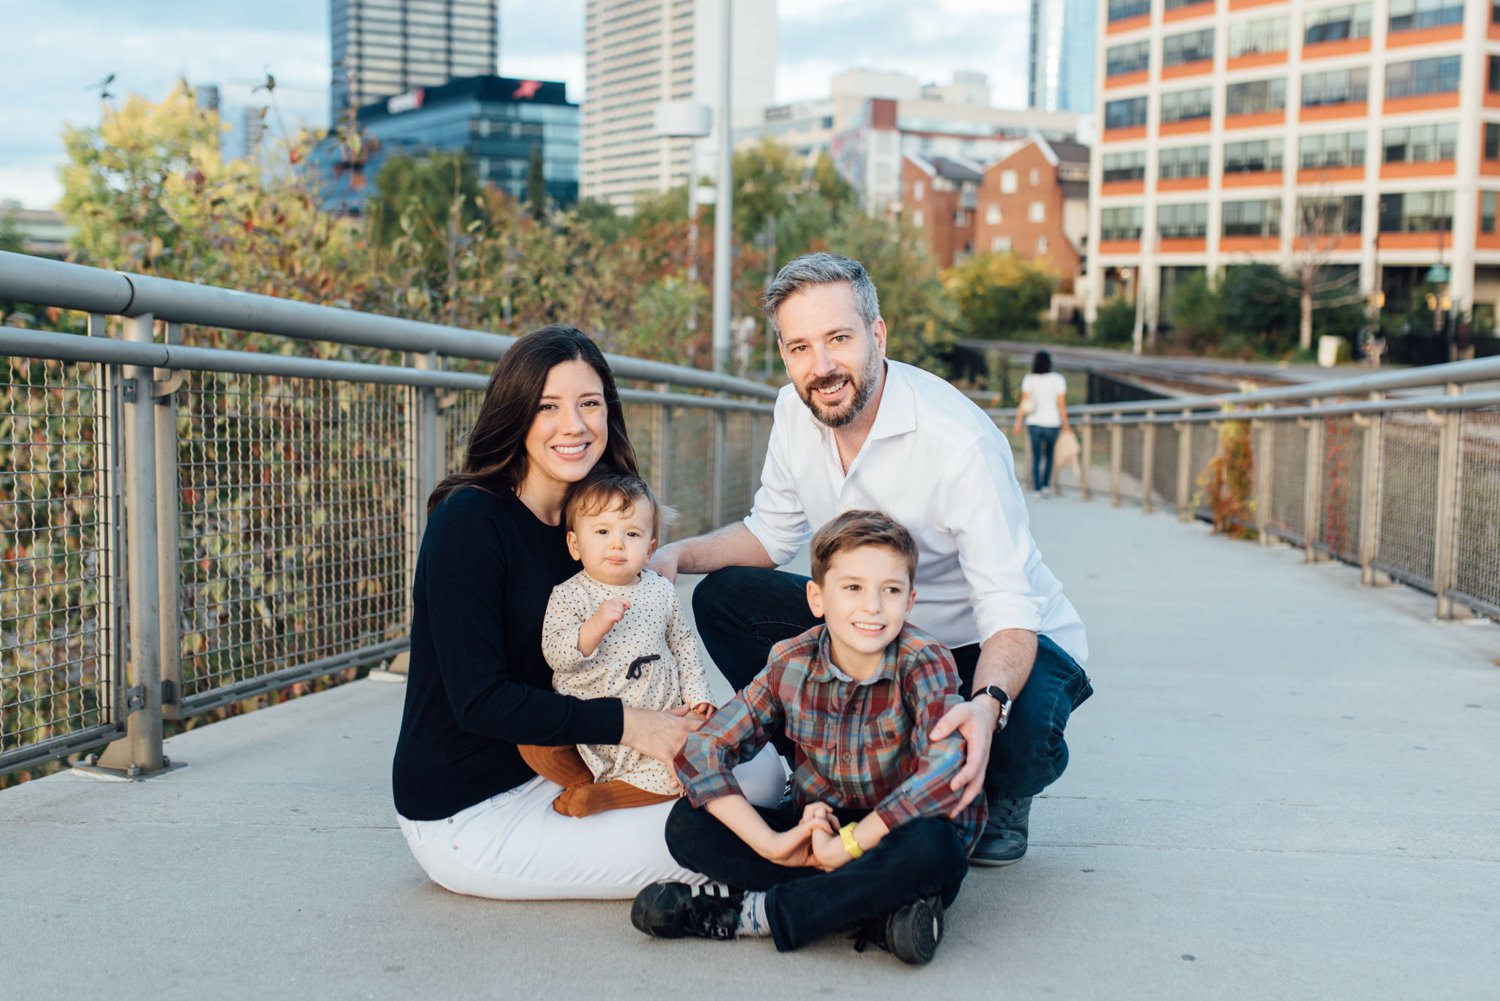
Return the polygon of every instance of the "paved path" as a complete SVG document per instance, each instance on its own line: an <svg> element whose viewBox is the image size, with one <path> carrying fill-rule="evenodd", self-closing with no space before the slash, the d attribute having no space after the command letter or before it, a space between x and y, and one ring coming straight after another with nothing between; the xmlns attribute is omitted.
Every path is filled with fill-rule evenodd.
<svg viewBox="0 0 1500 1001"><path fill-rule="evenodd" d="M173 738L168 752L187 767L143 784L106 783L67 773L0 793L0 996L25 1000L55 997L455 998L880 997L911 989L926 998L1500 999L1500 628L1432 622L1430 599L1402 589L1361 590L1348 567L1303 564L1294 550L1228 542L1160 515L1054 498L1036 504L1036 535L1090 625L1096 694L1070 726L1073 767L1035 806L1033 851L1019 866L971 874L934 965L914 971L882 953L856 955L843 940L778 957L767 943L648 942L630 928L623 903L503 904L460 898L427 884L406 852L389 811L388 768L403 687L369 680Z"/></svg>

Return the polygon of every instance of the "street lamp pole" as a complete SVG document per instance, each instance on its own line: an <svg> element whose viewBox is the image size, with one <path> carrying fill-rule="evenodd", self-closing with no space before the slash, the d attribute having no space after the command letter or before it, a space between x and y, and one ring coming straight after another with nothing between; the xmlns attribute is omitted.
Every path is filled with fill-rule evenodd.
<svg viewBox="0 0 1500 1001"><path fill-rule="evenodd" d="M726 372L729 366L730 324L732 216L733 202L731 81L732 0L722 0L721 61L718 100L718 165L716 191L713 317L712 343L714 372Z"/></svg>
<svg viewBox="0 0 1500 1001"><path fill-rule="evenodd" d="M689 284L695 295L698 282L697 254L698 234L697 195L699 141L711 133L712 110L707 106L690 102L663 102L655 110L655 130L657 135L666 138L690 138L690 164L687 181L688 197L688 252L687 275ZM695 304L688 314L687 327L689 331L697 330L697 309Z"/></svg>

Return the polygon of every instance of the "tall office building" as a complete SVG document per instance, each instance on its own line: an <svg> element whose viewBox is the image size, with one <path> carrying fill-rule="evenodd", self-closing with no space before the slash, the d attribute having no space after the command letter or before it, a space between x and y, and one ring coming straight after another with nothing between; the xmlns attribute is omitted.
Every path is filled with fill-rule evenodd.
<svg viewBox="0 0 1500 1001"><path fill-rule="evenodd" d="M1028 106L1037 110L1087 113L1093 109L1096 55L1097 0L1031 0L1030 12Z"/></svg>
<svg viewBox="0 0 1500 1001"><path fill-rule="evenodd" d="M587 0L585 30L587 93L583 108L581 197L602 199L628 211L639 193L665 190L688 180L693 140L658 137L654 130L654 109L664 101L692 101L716 107L720 76L724 0ZM765 107L773 104L778 35L775 0L734 0L731 39L732 125L759 121ZM712 173L718 121L713 135L699 144L698 173Z"/></svg>
<svg viewBox="0 0 1500 1001"><path fill-rule="evenodd" d="M330 125L336 125L349 110L426 86L439 86L455 78L494 74L498 64L499 0L330 0L332 72Z"/></svg>
<svg viewBox="0 0 1500 1001"><path fill-rule="evenodd" d="M1290 267L1311 262L1355 277L1373 310L1399 315L1431 292L1481 332L1493 331L1500 294L1500 22L1490 5L1472 0L1357 0L1332 4L1307 0L1106 0L1100 97L1103 131L1091 171L1090 312L1109 294L1137 295L1148 325L1167 320L1174 284L1191 273L1260 261Z"/></svg>

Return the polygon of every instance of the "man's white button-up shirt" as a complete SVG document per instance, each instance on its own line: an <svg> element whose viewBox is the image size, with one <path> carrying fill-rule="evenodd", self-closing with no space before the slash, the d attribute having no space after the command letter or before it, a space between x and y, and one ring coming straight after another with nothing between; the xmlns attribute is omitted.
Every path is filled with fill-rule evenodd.
<svg viewBox="0 0 1500 1001"><path fill-rule="evenodd" d="M832 430L817 421L790 384L779 393L760 487L745 523L778 566L789 562L819 527L844 510L859 508L882 510L903 524L915 537L920 557L911 622L951 648L981 642L999 630L1016 627L1047 635L1082 666L1088 654L1084 625L1035 545L1008 443L990 418L951 384L918 368L890 360L872 430L845 474Z"/></svg>

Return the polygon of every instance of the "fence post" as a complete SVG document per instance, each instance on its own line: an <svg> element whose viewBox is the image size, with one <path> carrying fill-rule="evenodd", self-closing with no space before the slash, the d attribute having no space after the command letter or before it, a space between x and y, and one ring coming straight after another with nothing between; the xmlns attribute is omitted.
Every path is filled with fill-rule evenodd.
<svg viewBox="0 0 1500 1001"><path fill-rule="evenodd" d="M1155 436L1156 426L1153 420L1155 412L1147 411L1142 428L1143 440L1141 470L1141 500L1143 513L1150 513L1154 510L1153 499L1155 448Z"/></svg>
<svg viewBox="0 0 1500 1001"><path fill-rule="evenodd" d="M121 387L124 404L124 431L121 440L124 449L127 540L126 556L129 617L124 710L127 736L111 743L98 758L98 767L119 771L132 778L159 771L164 767L162 717L160 587L158 563L155 404L152 396L154 369L125 365ZM126 340L147 343L153 342L154 318L149 313L126 321Z"/></svg>
<svg viewBox="0 0 1500 1001"><path fill-rule="evenodd" d="M1261 430L1260 453L1254 460L1255 479L1257 537L1261 545L1270 545L1272 540L1269 532L1273 474L1275 429L1273 421L1264 420L1251 420L1252 431L1258 424ZM1221 439L1220 448L1224 445Z"/></svg>
<svg viewBox="0 0 1500 1001"><path fill-rule="evenodd" d="M1366 586L1373 586L1377 581L1373 564L1377 554L1381 515L1381 467L1383 460L1383 415L1355 415L1355 422L1362 427L1361 514L1359 544L1359 560L1361 571L1361 583ZM1372 401L1384 400L1383 392L1376 391L1369 394Z"/></svg>
<svg viewBox="0 0 1500 1001"><path fill-rule="evenodd" d="M1437 600L1437 619L1444 620L1454 618L1454 603L1450 595L1456 584L1456 523L1461 471L1462 413L1455 410L1431 416L1440 423L1438 486L1435 507L1435 544L1433 574L1433 585ZM1448 383L1445 391L1448 396L1459 396L1463 390L1459 384Z"/></svg>
<svg viewBox="0 0 1500 1001"><path fill-rule="evenodd" d="M409 414L407 424L407 481L406 582L413 580L427 518L426 501L445 472L443 418L439 404L438 391L434 386L410 387L408 398ZM437 370L440 364L436 353L419 353L410 357L413 368L426 371ZM408 586L405 590L409 622L411 611L411 591Z"/></svg>
<svg viewBox="0 0 1500 1001"><path fill-rule="evenodd" d="M714 411L714 474L712 504L714 530L724 525L727 502L727 429L728 411L720 408Z"/></svg>
<svg viewBox="0 0 1500 1001"><path fill-rule="evenodd" d="M1192 450L1193 425L1185 419L1175 425L1178 432L1178 460L1176 498L1178 518L1180 522L1190 521L1192 516L1190 509L1191 496ZM1183 417L1187 418L1192 411L1184 410Z"/></svg>
<svg viewBox="0 0 1500 1001"><path fill-rule="evenodd" d="M1298 423L1305 427L1307 434L1305 465L1305 485L1303 503L1303 542L1304 556L1307 563L1319 560L1316 544L1320 536L1320 519L1325 421L1322 417L1300 418ZM1322 401L1318 399L1308 401L1312 407L1319 407Z"/></svg>
<svg viewBox="0 0 1500 1001"><path fill-rule="evenodd" d="M654 435L654 453L653 472L655 481L653 488L660 504L667 506L671 505L669 485L671 478L671 405L663 402L656 404ZM673 533L670 526L663 525L661 544L668 542ZM665 394L671 390L668 382L656 385L657 392Z"/></svg>
<svg viewBox="0 0 1500 1001"><path fill-rule="evenodd" d="M1082 425L1080 464L1081 499L1086 501L1091 499L1091 487L1090 483L1094 425L1091 420Z"/></svg>
<svg viewBox="0 0 1500 1001"><path fill-rule="evenodd" d="M1123 446L1123 426L1119 423L1122 415L1117 411L1113 416L1113 422L1110 427L1110 481L1111 505L1117 507L1121 505L1120 480Z"/></svg>
<svg viewBox="0 0 1500 1001"><path fill-rule="evenodd" d="M155 413L155 457L157 488L157 539L159 594L159 630L162 715L164 719L181 720L182 681L181 672L180 558L179 553L180 521L179 450L177 419L177 394L186 376L182 370L156 369L152 395L157 405ZM174 345L182 342L181 324L173 322L166 326L166 343Z"/></svg>

